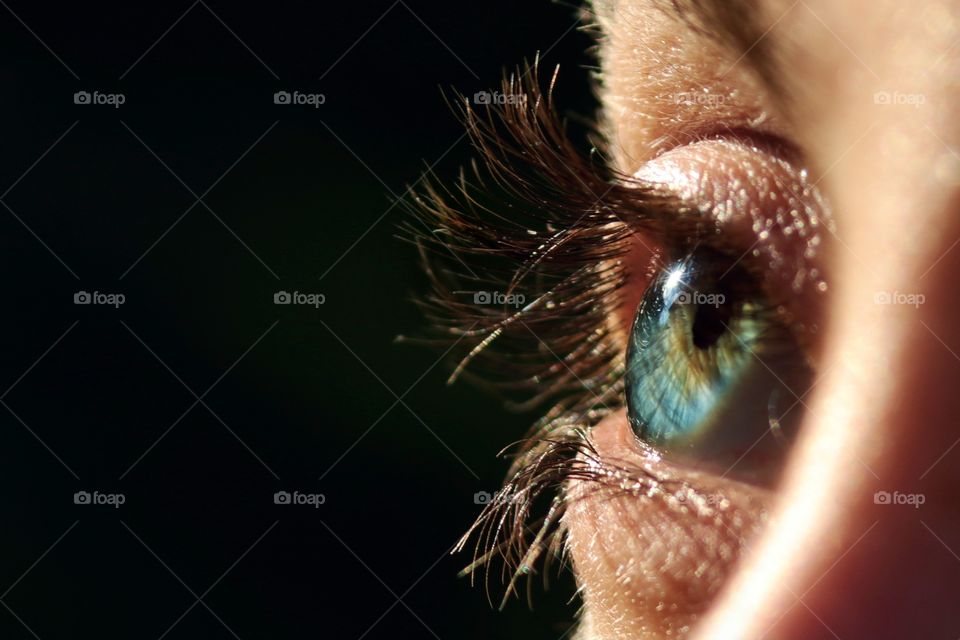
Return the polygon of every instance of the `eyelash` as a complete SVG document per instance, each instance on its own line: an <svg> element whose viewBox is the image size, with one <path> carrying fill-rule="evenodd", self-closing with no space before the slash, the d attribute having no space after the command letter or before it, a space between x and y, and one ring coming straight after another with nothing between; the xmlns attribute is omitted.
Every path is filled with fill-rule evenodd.
<svg viewBox="0 0 960 640"><path fill-rule="evenodd" d="M567 504L563 489L568 479L583 479L619 493L668 496L679 490L695 496L694 487L635 472L608 460L601 463L585 436L590 427L623 404L624 344L610 320L621 305L626 273L622 258L630 252L636 233L659 247L678 248L702 242L719 245L723 237L709 234L680 203L613 171L596 153L585 154L570 140L551 100L558 73L554 71L545 90L541 88L536 60L503 79L501 93L526 98L476 111L462 95L453 103L480 158L449 189L438 185L434 175L427 175L419 192L404 203L413 215L404 225L404 237L417 246L431 290L418 301L433 328L420 342L446 348L460 357L447 383L461 377L504 393L515 408L549 407L519 444L502 452L513 459L506 481L455 549L462 550L474 539L474 561L462 572L473 577L482 566L486 585L494 558L503 561L501 578L507 581L504 603L540 556L564 560L562 516ZM481 290L523 295L528 302L521 308L473 304L472 294Z"/></svg>

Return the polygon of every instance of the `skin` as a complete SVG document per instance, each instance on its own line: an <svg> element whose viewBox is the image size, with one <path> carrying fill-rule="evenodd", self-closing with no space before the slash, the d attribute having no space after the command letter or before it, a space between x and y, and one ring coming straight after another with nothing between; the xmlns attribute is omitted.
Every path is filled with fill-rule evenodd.
<svg viewBox="0 0 960 640"><path fill-rule="evenodd" d="M619 170L651 179L689 202L728 202L724 230L744 234L744 251L751 245L749 221L777 218L777 180L789 190L807 169L809 213L822 222L815 252L798 263L811 241L774 224L773 240L761 244L761 261L787 256L774 271L792 300L795 321L810 329L818 379L811 390L796 390L806 415L779 482L764 489L713 471L693 470L638 444L622 412L605 419L590 436L602 460L690 483L700 497L721 496L727 506L700 508L666 491L649 496L590 497L587 487L573 481L566 523L569 547L586 604L579 638L607 640L688 636L701 640L747 638L955 638L960 636L960 465L960 356L960 302L956 283L960 272L960 133L956 116L960 87L960 1L806 0L798 3L758 0L753 10L758 29L779 54L781 93L773 92L738 51L695 33L657 0L620 0L595 6L602 29L603 104L611 155ZM787 169L749 151L754 136L775 136L797 150ZM877 491L922 495L923 505L876 504ZM876 304L880 292L922 294L923 304ZM794 277L800 268L820 273L827 289L809 276L797 288ZM749 185L747 197L726 198L735 179ZM628 328L638 293L616 321ZM875 101L875 92L900 92L891 105ZM756 184L756 162L768 167L770 180ZM679 91L710 98L675 99ZM717 135L725 140L698 144L697 139Z"/></svg>

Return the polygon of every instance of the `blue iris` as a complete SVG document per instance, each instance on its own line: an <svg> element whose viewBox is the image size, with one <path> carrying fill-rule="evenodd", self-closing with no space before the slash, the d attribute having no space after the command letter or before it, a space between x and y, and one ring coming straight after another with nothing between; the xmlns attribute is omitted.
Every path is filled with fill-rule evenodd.
<svg viewBox="0 0 960 640"><path fill-rule="evenodd" d="M711 256L694 254L669 266L651 284L636 315L629 340L626 376L626 398L629 418L634 430L641 439L656 444L694 441L726 402L732 391L748 374L755 363L752 353L763 331L763 320L753 313L759 305L739 296L731 285L735 276L717 272Z"/></svg>

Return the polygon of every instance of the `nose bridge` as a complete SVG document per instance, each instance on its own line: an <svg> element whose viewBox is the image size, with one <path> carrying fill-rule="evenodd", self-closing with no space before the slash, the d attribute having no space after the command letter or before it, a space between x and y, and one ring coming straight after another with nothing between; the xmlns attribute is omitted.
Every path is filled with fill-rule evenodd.
<svg viewBox="0 0 960 640"><path fill-rule="evenodd" d="M881 256L861 248L881 270L887 260L891 269L888 286L848 258L843 261L851 283L837 293L845 298L834 345L840 355L835 375L828 393L809 416L809 443L786 492L786 501L819 482L822 503L804 502L814 526L784 572L796 604L778 625L784 630L770 637L914 637L955 637L960 630L960 616L951 602L960 589L960 520L957 499L960 488L960 427L960 318L956 281L960 273L960 254L951 251L952 238L958 238L954 203L946 201L941 212L927 221L901 220L894 226L908 231L911 224L937 225L943 239L920 250L909 249L909 231L898 254Z"/></svg>

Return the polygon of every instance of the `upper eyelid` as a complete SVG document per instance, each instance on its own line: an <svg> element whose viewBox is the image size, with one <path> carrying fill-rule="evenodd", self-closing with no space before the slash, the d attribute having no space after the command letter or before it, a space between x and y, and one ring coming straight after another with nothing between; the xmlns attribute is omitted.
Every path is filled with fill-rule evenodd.
<svg viewBox="0 0 960 640"><path fill-rule="evenodd" d="M646 180L658 180L660 188L677 196L705 228L691 238L697 242L704 242L730 257L733 263L742 262L759 277L772 297L796 321L791 323L801 335L796 335L805 345L816 340L811 333L820 322L818 312L820 299L829 288L829 264L826 258L834 228L829 203L809 176L796 150L776 146L754 147L751 140L726 139L702 142L678 148L647 165ZM680 256L691 247L689 240L671 248Z"/></svg>

